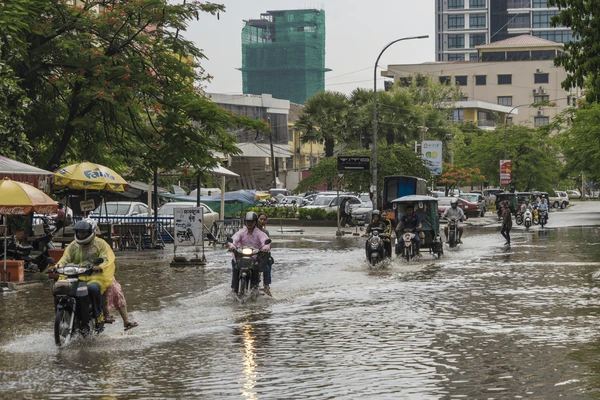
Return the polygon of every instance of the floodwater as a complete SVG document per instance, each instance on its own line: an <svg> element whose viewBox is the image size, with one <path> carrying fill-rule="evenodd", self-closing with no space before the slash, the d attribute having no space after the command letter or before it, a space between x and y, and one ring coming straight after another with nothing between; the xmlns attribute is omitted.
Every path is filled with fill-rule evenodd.
<svg viewBox="0 0 600 400"><path fill-rule="evenodd" d="M356 237L289 236L274 238L273 299L263 296L251 303L240 304L229 296L231 254L219 247L206 249L207 266L173 269L168 266L173 249L117 252L118 280L122 283L132 317L140 326L124 333L120 318L98 337L74 341L64 348L56 349L53 339L53 304L48 283L29 286L0 296L0 397L10 399L106 398L199 399L233 398L422 399L488 398L583 399L600 397L600 233L596 227L552 228L544 230L513 229L513 247L505 249L497 228L470 228L463 239L464 245L439 260L427 254L411 263L399 259L373 270L364 261L364 239Z"/></svg>

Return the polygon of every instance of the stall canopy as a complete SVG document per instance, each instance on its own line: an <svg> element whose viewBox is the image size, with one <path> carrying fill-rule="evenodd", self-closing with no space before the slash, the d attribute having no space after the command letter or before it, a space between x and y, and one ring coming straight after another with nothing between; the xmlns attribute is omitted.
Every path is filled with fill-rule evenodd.
<svg viewBox="0 0 600 400"><path fill-rule="evenodd" d="M9 178L14 181L27 183L39 189L48 193L51 184L53 172L38 168L0 155L0 179Z"/></svg>
<svg viewBox="0 0 600 400"><path fill-rule="evenodd" d="M223 199L221 195L209 196L205 196L201 197L201 202L205 204L214 211L219 212L223 200L224 208L223 215L230 215L243 210L256 204L259 199L255 190L239 190L237 191L223 193ZM166 193L159 193L159 196L177 201L187 201L194 202L198 199L196 196Z"/></svg>

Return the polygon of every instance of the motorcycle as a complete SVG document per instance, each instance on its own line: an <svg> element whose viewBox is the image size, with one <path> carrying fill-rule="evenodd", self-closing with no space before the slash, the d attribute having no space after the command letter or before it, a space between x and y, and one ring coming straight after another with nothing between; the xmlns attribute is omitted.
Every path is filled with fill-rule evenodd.
<svg viewBox="0 0 600 400"><path fill-rule="evenodd" d="M529 229L531 227L533 219L533 216L531 210L527 209L523 212L523 225L524 225L526 229Z"/></svg>
<svg viewBox="0 0 600 400"><path fill-rule="evenodd" d="M522 225L523 221L523 213L522 211L518 211L515 215L515 221L517 225Z"/></svg>
<svg viewBox="0 0 600 400"><path fill-rule="evenodd" d="M86 282L78 280L79 276L90 275L93 273L93 267L100 264L104 261L101 257L93 260L92 265L72 264L68 264L55 270L57 274L50 275L56 280L52 288L52 292L55 299L56 310L54 326L54 332L55 344L60 347L70 342L75 335L79 335L86 337L95 332L97 335L103 331L103 326L96 327L90 299L88 295L88 288ZM58 274L62 275L66 275L66 279L58 279ZM54 260L50 259L53 264Z"/></svg>
<svg viewBox="0 0 600 400"><path fill-rule="evenodd" d="M49 256L48 249L56 248L52 242L55 230L50 225L45 217L41 217L44 225L44 234L36 238L27 245L21 244L14 235L7 240L6 255L8 259L24 261L24 268L26 272L41 272L45 270L48 265L48 261ZM0 257L4 257L4 241L0 241Z"/></svg>
<svg viewBox="0 0 600 400"><path fill-rule="evenodd" d="M418 254L416 247L416 240L415 238L418 233L416 229L411 232L405 232L400 235L403 239L403 247L399 246L401 245L400 241L396 244L397 250L397 254L401 254L408 262L409 261Z"/></svg>
<svg viewBox="0 0 600 400"><path fill-rule="evenodd" d="M547 224L548 215L547 211L539 211L539 222L542 228Z"/></svg>
<svg viewBox="0 0 600 400"><path fill-rule="evenodd" d="M455 217L451 217L453 218L448 219L448 244L450 248L455 248L458 244L458 237L459 231L457 222Z"/></svg>
<svg viewBox="0 0 600 400"><path fill-rule="evenodd" d="M237 247L234 249L235 261L235 267L238 271L237 280L234 284L235 292L236 296L239 300L243 300L247 297L256 297L259 292L259 287L260 273L265 271L267 262L269 258L269 254L257 249L247 246L243 247ZM271 239L267 239L264 245L271 244ZM233 239L228 236L227 241L233 244Z"/></svg>
<svg viewBox="0 0 600 400"><path fill-rule="evenodd" d="M384 243L387 239L389 242L389 235L383 233L383 229L376 229L378 228L372 230L371 235L367 240L367 248L369 252L369 260L371 265L374 266L378 263L384 260L386 256L385 251Z"/></svg>

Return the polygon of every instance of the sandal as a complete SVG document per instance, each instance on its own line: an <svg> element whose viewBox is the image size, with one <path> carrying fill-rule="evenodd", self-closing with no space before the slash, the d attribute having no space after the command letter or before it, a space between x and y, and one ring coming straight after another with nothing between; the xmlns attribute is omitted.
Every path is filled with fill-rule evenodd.
<svg viewBox="0 0 600 400"><path fill-rule="evenodd" d="M126 331L133 328L138 326L138 323L136 322L130 322L124 326L124 330Z"/></svg>
<svg viewBox="0 0 600 400"><path fill-rule="evenodd" d="M114 323L116 320L114 316L110 315L105 317L105 321L103 322L110 324Z"/></svg>

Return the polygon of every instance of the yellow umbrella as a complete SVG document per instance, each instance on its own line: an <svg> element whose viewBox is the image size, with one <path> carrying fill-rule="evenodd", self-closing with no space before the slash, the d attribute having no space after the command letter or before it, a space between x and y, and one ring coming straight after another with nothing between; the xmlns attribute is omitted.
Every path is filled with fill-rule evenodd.
<svg viewBox="0 0 600 400"><path fill-rule="evenodd" d="M8 178L6 178L0 181L0 214L25 215L34 212L41 214L47 214L56 213L59 204L40 190L26 183L14 181ZM4 276L6 282L7 232L4 232ZM6 231L6 220L3 225Z"/></svg>
<svg viewBox="0 0 600 400"><path fill-rule="evenodd" d="M86 162L75 164L60 169L54 173L54 181L56 186L63 187L67 187L71 189L90 190L103 190L115 192L122 192L128 189L128 183L121 176L111 169L107 167L98 164Z"/></svg>

